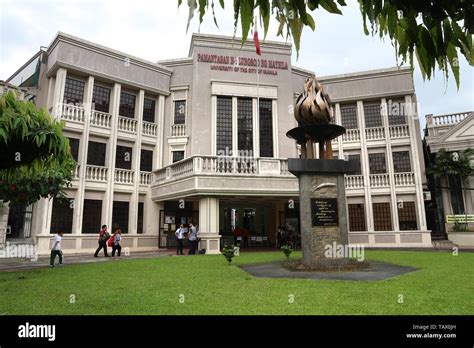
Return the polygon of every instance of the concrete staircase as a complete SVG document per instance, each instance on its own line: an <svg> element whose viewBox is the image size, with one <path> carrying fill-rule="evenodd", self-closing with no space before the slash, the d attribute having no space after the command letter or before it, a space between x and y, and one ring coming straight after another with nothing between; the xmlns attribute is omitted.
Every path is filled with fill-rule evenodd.
<svg viewBox="0 0 474 348"><path fill-rule="evenodd" d="M455 247L458 247L458 245L449 240L433 240L432 243L434 249L439 250L451 250Z"/></svg>

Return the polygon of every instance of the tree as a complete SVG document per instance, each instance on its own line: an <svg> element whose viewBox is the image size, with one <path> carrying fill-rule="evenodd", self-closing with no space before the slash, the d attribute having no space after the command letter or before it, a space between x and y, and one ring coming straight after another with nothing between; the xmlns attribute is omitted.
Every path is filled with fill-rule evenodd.
<svg viewBox="0 0 474 348"><path fill-rule="evenodd" d="M76 164L71 155L68 139L62 133L63 124L53 119L44 109L38 110L32 102L19 100L17 96L12 90L0 97L0 201L16 204L31 204L42 198L49 198L53 197L66 198L62 189L70 184Z"/></svg>
<svg viewBox="0 0 474 348"><path fill-rule="evenodd" d="M464 56L470 65L474 65L473 49L474 19L474 6L471 0L358 0L363 20L363 28L366 35L379 33L381 38L388 35L394 45L397 59L401 58L401 64L409 61L413 74L414 67L413 56L416 55L423 78L431 78L437 69L441 69L448 80L448 66L451 67L458 89L460 85L458 51ZM274 16L279 25L277 35L292 38L298 55L302 31L305 25L315 31L316 23L310 12L321 10L334 14L342 15L342 9L347 5L345 0L233 0L234 27L236 31L240 17L240 26L242 30L242 45L246 42L250 29L256 25L254 17L258 18L264 29L265 38L269 27L270 16ZM188 28L195 12L199 12L199 22L201 22L210 5L216 27L217 21L214 9L214 0L188 0L189 13ZM220 7L224 8L224 0L219 0ZM178 8L183 1L178 0ZM366 22L370 22L370 32Z"/></svg>
<svg viewBox="0 0 474 348"><path fill-rule="evenodd" d="M456 152L452 153L447 152L445 149L441 149L436 155L434 162L430 166L427 171L427 175L432 175L437 179L442 178L446 178L451 196L452 209L455 214L459 214L463 213L462 204L463 195L462 190L462 181L468 177L474 174L474 168L470 159L474 154L474 149L467 149L461 153ZM468 187L464 189L469 189Z"/></svg>

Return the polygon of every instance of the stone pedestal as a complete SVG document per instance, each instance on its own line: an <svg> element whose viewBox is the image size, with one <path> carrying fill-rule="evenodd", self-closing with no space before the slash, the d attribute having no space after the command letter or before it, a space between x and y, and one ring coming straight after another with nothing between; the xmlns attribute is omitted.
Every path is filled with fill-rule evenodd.
<svg viewBox="0 0 474 348"><path fill-rule="evenodd" d="M319 268L339 267L350 261L345 255L341 255L341 250L348 245L348 220L347 216L344 174L356 172L358 168L358 161L353 160L349 161L329 159L288 159L288 170L299 178L300 210L301 241L303 257L302 261L305 266Z"/></svg>

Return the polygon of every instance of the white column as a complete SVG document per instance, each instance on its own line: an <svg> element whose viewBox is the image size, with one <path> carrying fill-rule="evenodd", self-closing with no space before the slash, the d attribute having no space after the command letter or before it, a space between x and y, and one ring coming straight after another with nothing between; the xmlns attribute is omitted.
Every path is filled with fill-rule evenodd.
<svg viewBox="0 0 474 348"><path fill-rule="evenodd" d="M213 95L211 100L212 106L212 113L211 126L211 153L212 157L217 155L216 148L217 132L216 128L217 118L217 96Z"/></svg>
<svg viewBox="0 0 474 348"><path fill-rule="evenodd" d="M61 109L59 104L63 103L64 95L64 91L66 79L67 71L63 68L59 68L56 73L56 79L54 89L53 101L52 103L53 109L52 114L54 118L60 118Z"/></svg>
<svg viewBox="0 0 474 348"><path fill-rule="evenodd" d="M273 155L275 158L279 158L279 136L278 119L277 114L278 116L277 104L277 100L273 99L272 102L272 120L273 140Z"/></svg>
<svg viewBox="0 0 474 348"><path fill-rule="evenodd" d="M200 249L205 248L207 254L220 254L220 246L219 223L219 200L216 198L208 197L200 198L199 205L199 236L201 239Z"/></svg>
<svg viewBox="0 0 474 348"><path fill-rule="evenodd" d="M232 156L236 156L238 153L238 116L237 97L232 97L232 131L233 129L232 136Z"/></svg>
<svg viewBox="0 0 474 348"><path fill-rule="evenodd" d="M133 235L137 234L138 212L139 193L140 183L140 169L141 147L141 143L143 123L144 92L143 90L140 90L138 96L138 101L135 107L135 117L137 120L137 134L136 141L133 148L132 161L132 170L134 170L134 190L131 196L129 207L129 234Z"/></svg>
<svg viewBox="0 0 474 348"><path fill-rule="evenodd" d="M399 231L398 204L396 194L396 189L394 177L394 170L392 150L391 143L388 120L388 111L386 99L382 97L381 104L381 111L382 123L384 128L386 143L386 165L387 171L389 175L390 195L392 218L392 227L394 231Z"/></svg>
<svg viewBox="0 0 474 348"><path fill-rule="evenodd" d="M112 226L112 216L114 192L115 165L116 147L117 143L118 121L120 101L121 85L115 82L111 95L111 108L110 112L112 116L111 129L111 135L109 141L107 150L106 163L108 168L107 175L107 186L102 207L103 211L102 213L103 219L110 229Z"/></svg>
<svg viewBox="0 0 474 348"><path fill-rule="evenodd" d="M374 230L372 201L370 183L370 172L369 163L366 140L365 127L364 110L362 101L357 101L357 110L359 129L360 134L361 152L360 156L361 164L361 172L363 176L364 180L365 202L366 221L367 231L372 233Z"/></svg>
<svg viewBox="0 0 474 348"><path fill-rule="evenodd" d="M163 95L159 95L155 101L155 119L158 125L157 136L153 161L153 171L163 167L163 154L165 147L164 124L164 114L165 98Z"/></svg>
<svg viewBox="0 0 474 348"><path fill-rule="evenodd" d="M405 102L408 107L408 115L406 118L408 123L408 127L410 138L410 142L412 159L416 194L416 205L418 220L419 230L427 230L427 226L424 202L423 196L422 177L420 162L424 159L419 157L419 150L418 148L421 144L420 134L418 134L415 125L415 119L419 119L416 111L412 106L412 100L411 96L405 96Z"/></svg>
<svg viewBox="0 0 474 348"><path fill-rule="evenodd" d="M253 98L252 101L252 107L253 111L252 114L253 140L253 157L258 158L256 157L260 157L259 142L259 109L258 102L257 98Z"/></svg>
<svg viewBox="0 0 474 348"><path fill-rule="evenodd" d="M86 173L87 159L89 136L90 117L92 108L92 97L94 85L94 77L89 76L84 93L84 99L85 119L83 131L80 138L78 155L79 173L79 178L78 187L74 201L74 210L72 228L72 234L81 234L82 230L83 213L86 179Z"/></svg>

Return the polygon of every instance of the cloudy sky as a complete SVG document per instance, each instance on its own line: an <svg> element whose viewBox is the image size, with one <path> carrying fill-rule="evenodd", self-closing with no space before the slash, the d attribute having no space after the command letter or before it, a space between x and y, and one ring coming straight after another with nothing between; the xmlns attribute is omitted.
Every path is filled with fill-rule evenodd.
<svg viewBox="0 0 474 348"><path fill-rule="evenodd" d="M176 0L67 0L0 0L0 80L4 80L39 50L40 46L48 46L59 30L151 61L187 56L192 32L233 35L233 24L232 1L226 0L226 10L217 9L219 29L215 26L210 13L200 27L196 17L186 34L187 6L183 5L178 9ZM362 20L356 1L348 1L352 5L345 9L343 16L327 14L324 10L313 13L316 23L316 32L304 28L299 59L293 56L293 64L314 71L321 76L396 66L395 52L389 40L382 41L379 37L365 36L362 29ZM446 82L440 71L432 81L423 81L417 67L415 73L415 86L419 104L419 113L424 127L424 114L442 114L474 110L473 91L474 71L461 56L461 88L457 90L453 78ZM277 27L273 22L267 38L273 40L285 40L276 36Z"/></svg>

